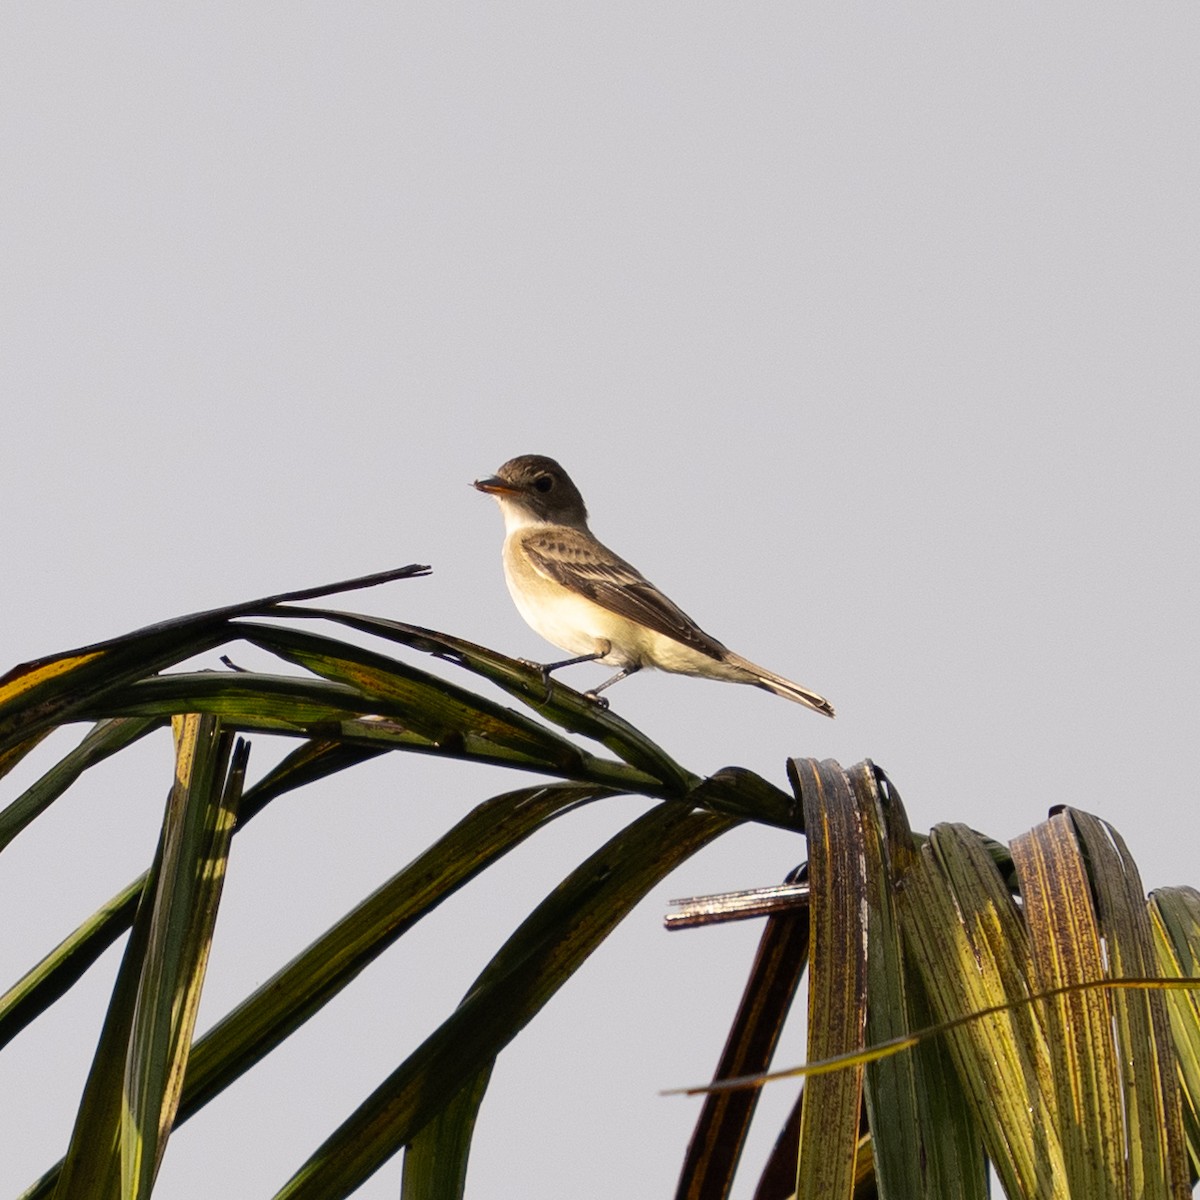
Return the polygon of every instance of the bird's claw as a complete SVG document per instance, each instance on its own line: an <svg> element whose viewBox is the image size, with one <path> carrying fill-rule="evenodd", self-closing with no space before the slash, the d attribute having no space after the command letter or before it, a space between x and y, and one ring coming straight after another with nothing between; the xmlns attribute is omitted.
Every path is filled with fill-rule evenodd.
<svg viewBox="0 0 1200 1200"><path fill-rule="evenodd" d="M516 659L520 664L538 672L542 678L545 690L541 702L543 704L549 702L552 692L552 679L550 666L523 658Z"/></svg>
<svg viewBox="0 0 1200 1200"><path fill-rule="evenodd" d="M589 700L602 710L607 710L610 708L608 699L599 695L595 691L584 692L585 699Z"/></svg>

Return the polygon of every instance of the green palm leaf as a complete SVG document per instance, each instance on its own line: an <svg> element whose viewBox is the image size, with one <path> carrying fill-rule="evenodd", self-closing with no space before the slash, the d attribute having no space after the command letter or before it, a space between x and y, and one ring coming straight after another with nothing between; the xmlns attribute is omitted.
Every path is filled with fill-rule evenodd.
<svg viewBox="0 0 1200 1200"><path fill-rule="evenodd" d="M760 1085L803 970L809 970L809 1059L826 1065L811 1075L756 1190L756 1200L798 1197L983 1198L990 1161L1009 1197L1187 1195L1200 1159L1200 1003L1194 990L1096 989L1097 980L1200 975L1200 892L1164 888L1146 901L1135 866L1115 829L1070 808L1006 846L952 823L914 836L895 788L878 767L792 759L792 795L743 767L697 776L627 722L531 666L445 633L295 602L425 572L416 566L200 613L15 668L0 681L0 778L62 724L93 721L81 742L0 810L1 849L94 766L171 720L183 726L177 773L154 862L0 996L0 1048L55 1003L117 938L132 929L65 1158L25 1192L26 1199L149 1196L172 1129L250 1070L426 915L551 821L622 792L659 801L566 876L507 941L444 1023L390 1072L282 1187L280 1199L344 1197L405 1146L404 1197L460 1200L472 1136L495 1060L642 897L684 859L744 820L808 836L810 912L772 917L717 1073ZM395 751L489 764L550 779L485 800L192 1043L192 1029L231 837L279 795ZM758 1092L717 1091L708 1098L686 1157L678 1195L693 1200L730 1196ZM503 690L522 707L514 709L394 656L295 625L319 619L444 662ZM275 657L287 673L180 670L191 657L243 641ZM294 749L242 795L245 750L231 751L231 732L294 739Z"/></svg>
<svg viewBox="0 0 1200 1200"><path fill-rule="evenodd" d="M331 1200L348 1195L409 1141L431 1119L455 1100L459 1093L530 1020L646 892L678 864L734 825L734 820L667 801L633 822L572 873L527 919L485 969L460 1006L433 1035L374 1092L276 1195L276 1200Z"/></svg>
<svg viewBox="0 0 1200 1200"><path fill-rule="evenodd" d="M178 722L176 784L170 795L157 854L123 963L56 1193L60 1200L79 1198L133 1200L150 1193L174 1121L222 885L248 748L241 743L230 764L231 739L213 718L194 717Z"/></svg>

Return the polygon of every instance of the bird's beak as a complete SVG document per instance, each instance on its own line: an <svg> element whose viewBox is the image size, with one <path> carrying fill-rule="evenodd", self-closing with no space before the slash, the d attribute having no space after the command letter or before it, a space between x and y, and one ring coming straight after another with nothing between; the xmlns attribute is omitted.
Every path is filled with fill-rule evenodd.
<svg viewBox="0 0 1200 1200"><path fill-rule="evenodd" d="M472 486L482 492L493 495L502 496L519 494L520 489L514 487L496 476L493 476L474 481Z"/></svg>

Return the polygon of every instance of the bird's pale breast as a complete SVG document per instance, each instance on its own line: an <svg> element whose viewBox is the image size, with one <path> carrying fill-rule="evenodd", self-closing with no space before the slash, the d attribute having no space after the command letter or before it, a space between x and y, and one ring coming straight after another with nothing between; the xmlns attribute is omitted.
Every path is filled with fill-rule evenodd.
<svg viewBox="0 0 1200 1200"><path fill-rule="evenodd" d="M618 667L637 665L688 674L716 677L740 678L741 673L683 643L618 614L537 571L521 548L521 530L515 530L506 538L503 555L506 582L518 611L526 622L546 640L574 655L597 653L607 642L610 652L598 661Z"/></svg>

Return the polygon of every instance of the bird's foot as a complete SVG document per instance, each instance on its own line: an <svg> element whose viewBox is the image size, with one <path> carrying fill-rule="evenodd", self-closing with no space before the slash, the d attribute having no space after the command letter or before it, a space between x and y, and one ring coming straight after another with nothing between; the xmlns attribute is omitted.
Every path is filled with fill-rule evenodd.
<svg viewBox="0 0 1200 1200"><path fill-rule="evenodd" d="M608 710L610 706L608 699L599 695L594 691L584 693L585 699L589 700L602 710Z"/></svg>
<svg viewBox="0 0 1200 1200"><path fill-rule="evenodd" d="M546 703L550 700L552 692L552 678L551 674L554 664L545 664L522 658L516 659L520 664L538 672L542 678L544 686L544 692L541 703Z"/></svg>

